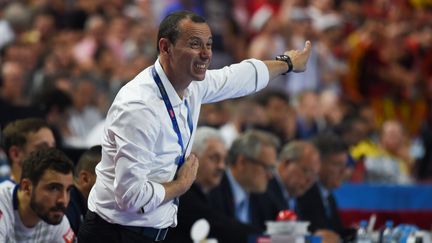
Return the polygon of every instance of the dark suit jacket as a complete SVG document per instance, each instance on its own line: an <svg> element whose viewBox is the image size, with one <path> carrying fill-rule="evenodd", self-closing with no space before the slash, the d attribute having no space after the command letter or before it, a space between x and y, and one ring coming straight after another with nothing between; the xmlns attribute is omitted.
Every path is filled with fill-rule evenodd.
<svg viewBox="0 0 432 243"><path fill-rule="evenodd" d="M338 208L337 204L334 197L331 192L328 200L331 212L331 216L327 217L326 213L325 208L319 187L316 182L305 194L297 199L297 207L301 216L302 220L308 221L311 223L309 229L312 233L319 229L327 229L332 230L338 233L344 241L344 242L351 239L355 236L355 229L344 228L339 215Z"/></svg>
<svg viewBox="0 0 432 243"><path fill-rule="evenodd" d="M275 220L277 213L271 205L269 208L268 204L272 204L268 197L262 195L265 194L250 194L249 202L249 206L251 221L251 225L260 229L262 231L266 230L265 221L271 220ZM226 174L225 174L219 186L214 189L210 192L210 198L213 208L219 211L225 215L231 218L235 219L235 209L233 193L229 182Z"/></svg>
<svg viewBox="0 0 432 243"><path fill-rule="evenodd" d="M83 220L87 212L87 201L78 189L74 186L73 186L70 192L70 201L67 208L66 213L65 213L76 236L78 233L79 227Z"/></svg>
<svg viewBox="0 0 432 243"><path fill-rule="evenodd" d="M163 242L183 243L192 242L190 235L191 226L199 219L204 218L210 223L210 233L208 238L216 238L219 242L238 243L247 242L250 235L256 235L261 233L260 230L251 226L243 224L218 212L211 208L209 198L203 192L199 186L195 183L191 186L190 190L180 197L180 200L178 216L178 223L177 227L169 229L167 237Z"/></svg>
<svg viewBox="0 0 432 243"><path fill-rule="evenodd" d="M278 212L284 210L293 210L295 209L290 209L287 203L283 193L283 190L285 190L280 184L277 180L276 178L272 178L269 183L266 194L267 194L269 198L273 203L276 207L276 211Z"/></svg>

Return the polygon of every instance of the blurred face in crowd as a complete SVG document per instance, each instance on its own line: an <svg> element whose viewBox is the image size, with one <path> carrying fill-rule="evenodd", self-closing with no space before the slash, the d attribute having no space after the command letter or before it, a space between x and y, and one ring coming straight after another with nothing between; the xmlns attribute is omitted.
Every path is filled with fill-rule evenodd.
<svg viewBox="0 0 432 243"><path fill-rule="evenodd" d="M219 139L212 138L207 140L206 141L206 148L198 156L199 162L199 166L197 174L196 182L201 185L201 186L204 191L208 191L217 186L220 182L225 170L225 160L227 153L225 146Z"/></svg>
<svg viewBox="0 0 432 243"><path fill-rule="evenodd" d="M50 128L46 127L42 127L42 128L35 132L28 133L26 138L27 140L26 144L23 147L19 148L15 146L15 148L10 154L11 159L13 168L16 168L16 171L14 171L13 179L16 181L20 181L21 173L22 162L33 152L41 149L52 148L56 146L55 139L53 133Z"/></svg>
<svg viewBox="0 0 432 243"><path fill-rule="evenodd" d="M180 21L179 24L180 33L175 43L171 43L168 39L162 38L161 42L167 42L168 46L164 48L164 45L161 45L161 51L162 53L166 51L169 59L169 63L168 70L164 70L170 80L177 83L173 86L183 89L187 87L192 80L199 81L204 79L206 71L209 66L212 56L212 35L209 26L205 23L195 23L187 18Z"/></svg>
<svg viewBox="0 0 432 243"><path fill-rule="evenodd" d="M266 107L267 114L269 119L275 126L279 127L283 127L286 121L286 117L285 114L289 111L290 107L287 101L277 97L271 97Z"/></svg>
<svg viewBox="0 0 432 243"><path fill-rule="evenodd" d="M297 111L300 117L301 117L307 121L311 121L317 118L318 113L316 112L320 110L319 108L320 106L317 94L313 92L307 92L302 95L302 96L299 101L299 106L297 109Z"/></svg>
<svg viewBox="0 0 432 243"><path fill-rule="evenodd" d="M37 150L56 147L56 145L54 136L50 128L46 127L44 127L35 132L30 132L27 136L27 142L25 146L20 150L21 160L22 161L26 158L27 158L29 154Z"/></svg>
<svg viewBox="0 0 432 243"><path fill-rule="evenodd" d="M319 153L317 149L311 144L305 145L303 154L299 160L295 161L288 161L288 160L280 162L279 171L280 176L290 196L297 197L301 196L316 182L321 165Z"/></svg>
<svg viewBox="0 0 432 243"><path fill-rule="evenodd" d="M73 184L73 178L72 173L66 174L51 170L47 170L43 175L37 185L32 185L31 190L30 207L37 216L49 224L56 225L60 224L64 215L70 199L70 190ZM23 179L26 180L30 179Z"/></svg>
<svg viewBox="0 0 432 243"><path fill-rule="evenodd" d="M363 140L367 138L368 129L368 125L364 121L360 120L354 122L350 131L343 135L344 137L345 143L346 141L349 146L353 146L357 144Z"/></svg>
<svg viewBox="0 0 432 243"><path fill-rule="evenodd" d="M244 187L246 191L256 193L263 193L267 188L268 182L272 177L276 164L277 157L277 153L275 147L267 145L263 145L260 152L256 158L244 158L243 163L244 169L242 186Z"/></svg>
<svg viewBox="0 0 432 243"><path fill-rule="evenodd" d="M88 80L81 80L76 86L73 95L74 105L77 110L81 111L87 106L91 105L93 101L95 98L94 97L97 92L96 86L95 85L92 81Z"/></svg>
<svg viewBox="0 0 432 243"><path fill-rule="evenodd" d="M345 172L347 168L346 165L348 158L348 154L344 152L340 152L342 153L337 153L329 155L322 159L322 163L320 173L320 180L327 189L331 190L339 187L343 181L345 177Z"/></svg>
<svg viewBox="0 0 432 243"><path fill-rule="evenodd" d="M382 128L381 137L380 136L381 143L384 148L392 153L397 153L398 149L399 151L406 141L406 137L403 129L401 124L399 122L395 121L387 121L383 124Z"/></svg>
<svg viewBox="0 0 432 243"><path fill-rule="evenodd" d="M23 74L24 72L22 66L16 62L7 62L3 64L2 71L2 77L3 81L2 88L2 96L12 103L17 102L18 99L22 98L24 90L25 82Z"/></svg>

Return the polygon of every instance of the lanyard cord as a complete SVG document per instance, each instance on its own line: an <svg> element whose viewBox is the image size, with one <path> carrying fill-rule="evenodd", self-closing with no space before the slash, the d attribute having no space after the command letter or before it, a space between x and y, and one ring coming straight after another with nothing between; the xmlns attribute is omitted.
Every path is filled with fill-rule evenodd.
<svg viewBox="0 0 432 243"><path fill-rule="evenodd" d="M178 139L178 144L180 145L182 152L182 154L177 162L177 163L180 168L185 161L185 155L186 151L184 145L181 134L175 114L174 110L172 106L166 91L160 78L154 66L152 68L152 75L154 80L158 87L163 99L166 108L171 120L173 127L173 128L177 135ZM188 112L187 120L190 131L191 136L192 136L193 128L193 124L190 109L187 100L185 100L185 104L187 108ZM186 146L186 149L189 144L191 139L191 137L190 137Z"/></svg>

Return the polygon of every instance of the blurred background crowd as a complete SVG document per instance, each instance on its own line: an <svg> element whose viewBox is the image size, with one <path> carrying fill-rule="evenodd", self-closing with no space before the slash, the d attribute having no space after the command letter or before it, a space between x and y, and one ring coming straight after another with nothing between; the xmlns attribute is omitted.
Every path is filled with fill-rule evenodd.
<svg viewBox="0 0 432 243"><path fill-rule="evenodd" d="M58 147L71 150L85 149L100 143L105 114L118 90L143 69L153 64L157 57L156 40L159 21L173 10L188 9L205 16L213 32L213 60L210 69L222 67L247 58L272 59L286 50L302 48L305 40L312 40L313 48L306 72L301 74L292 73L280 77L267 88L255 96L206 105L202 108L200 124L218 128L228 148L238 135L250 128L259 128L274 133L284 144L295 139L308 139L323 132L332 131L338 134L351 149L345 180L355 182L392 183L402 184L430 182L432 178L432 0L192 0L0 0L0 125L2 129L11 121L28 117L41 117L53 127ZM6 156L2 155L1 176L7 176L9 172Z"/></svg>

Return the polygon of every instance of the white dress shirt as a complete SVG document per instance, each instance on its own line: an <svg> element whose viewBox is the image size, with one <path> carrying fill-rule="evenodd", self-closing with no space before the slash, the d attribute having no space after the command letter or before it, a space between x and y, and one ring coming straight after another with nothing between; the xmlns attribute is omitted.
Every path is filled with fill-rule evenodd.
<svg viewBox="0 0 432 243"><path fill-rule="evenodd" d="M102 159L96 168L97 180L89 195L88 205L90 210L95 212L108 222L132 226L142 226L158 228L164 228L177 225L177 206L171 201L161 204L165 196L165 190L161 184L173 180L177 167L175 160L183 154L176 134L159 90L153 78L150 67L140 73L120 90L108 112L102 142ZM185 104L186 99L189 104L194 131L197 125L201 104L215 102L230 98L244 96L262 89L267 85L269 78L269 73L265 64L260 60L251 59L217 70L208 70L203 81L193 81L186 90L183 100L178 96L165 74L158 59L154 65L162 81L174 110L186 151L186 158L190 151L190 145L193 138L188 125L188 110Z"/></svg>

